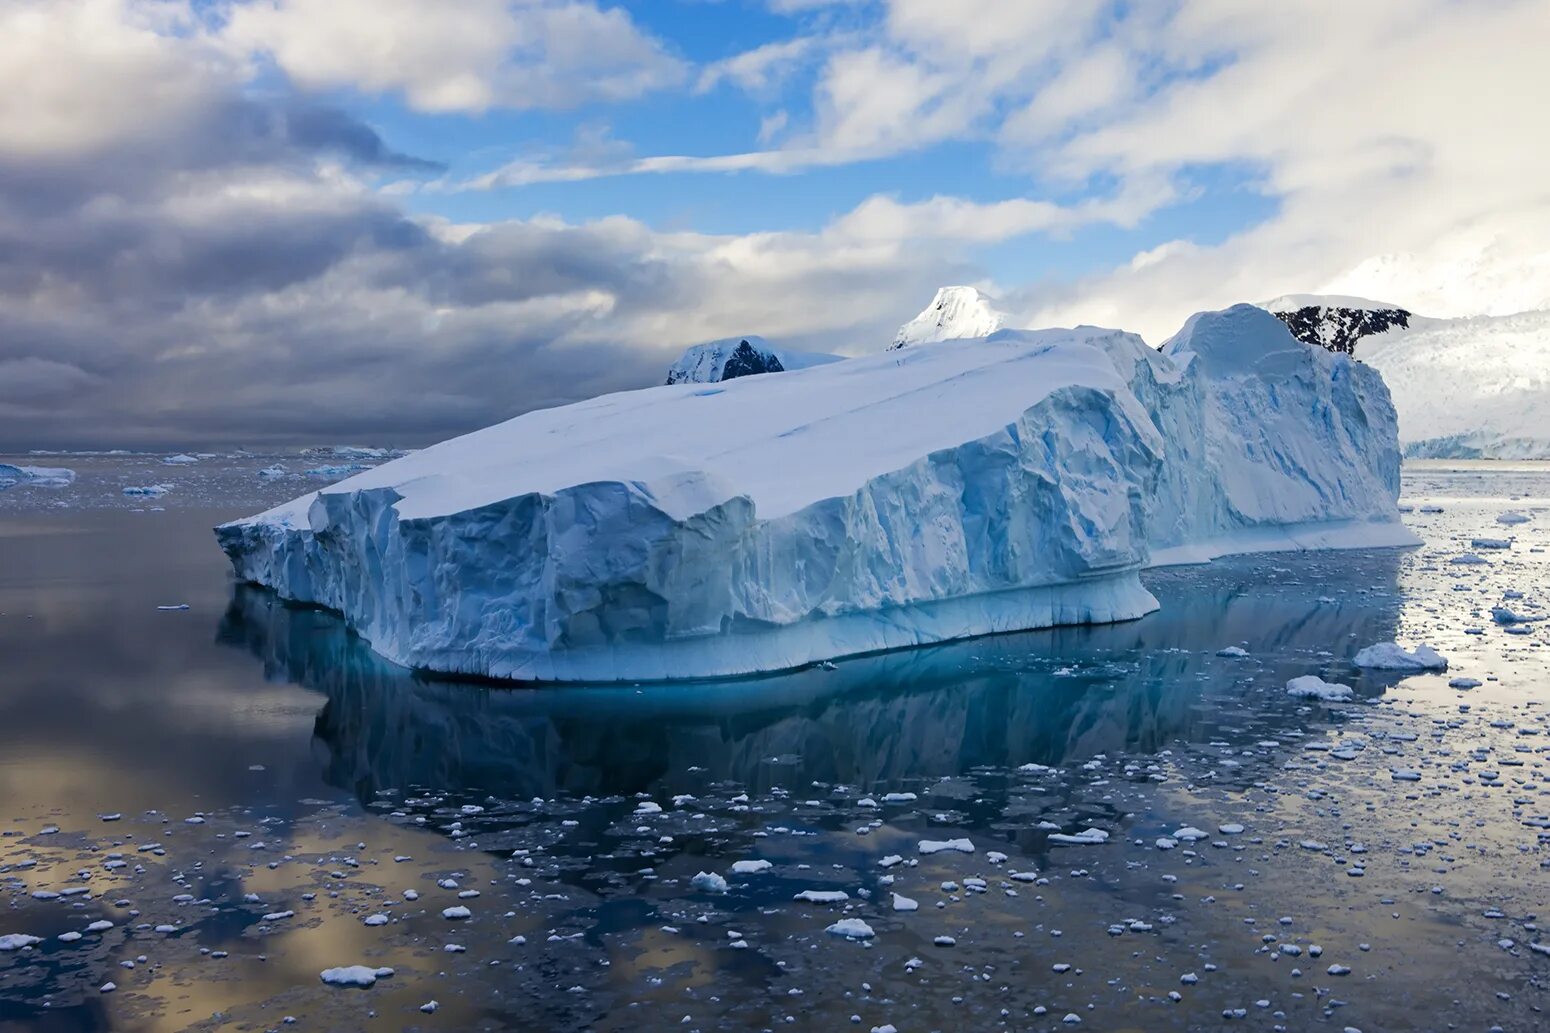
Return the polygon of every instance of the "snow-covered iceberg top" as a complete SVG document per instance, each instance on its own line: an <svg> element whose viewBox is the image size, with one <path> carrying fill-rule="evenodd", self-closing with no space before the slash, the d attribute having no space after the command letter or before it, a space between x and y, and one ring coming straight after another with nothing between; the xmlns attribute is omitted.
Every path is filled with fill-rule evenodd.
<svg viewBox="0 0 1550 1033"><path fill-rule="evenodd" d="M295 600L336 609L384 656L411 667L505 678L600 681L722 676L784 669L834 657L1007 630L1138 617L1157 605L1137 575L1162 549L1169 560L1264 548L1414 543L1397 521L1398 460L1392 407L1378 375L1341 357L1301 345L1268 312L1242 307L1197 317L1159 354L1131 334L1093 328L999 332L971 346L918 347L789 373L620 393L526 415L407 456L217 531L239 575Z"/></svg>
<svg viewBox="0 0 1550 1033"><path fill-rule="evenodd" d="M712 341L690 347L669 369L666 381L668 385L687 383L715 383L757 374L788 371L840 361L842 356L798 351L774 346L755 334Z"/></svg>
<svg viewBox="0 0 1550 1033"><path fill-rule="evenodd" d="M991 335L1005 327L1005 319L992 299L976 288L965 286L946 286L938 289L930 304L912 319L901 326L890 348L894 350L916 345L949 340L977 339Z"/></svg>

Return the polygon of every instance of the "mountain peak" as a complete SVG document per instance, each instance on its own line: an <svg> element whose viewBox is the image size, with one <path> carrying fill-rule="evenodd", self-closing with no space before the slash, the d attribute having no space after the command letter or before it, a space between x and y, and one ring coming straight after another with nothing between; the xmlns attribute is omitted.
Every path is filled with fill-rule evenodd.
<svg viewBox="0 0 1550 1033"><path fill-rule="evenodd" d="M937 341L984 337L1003 328L1005 319L993 299L974 287L955 285L940 287L929 305L911 320L900 327L890 350Z"/></svg>

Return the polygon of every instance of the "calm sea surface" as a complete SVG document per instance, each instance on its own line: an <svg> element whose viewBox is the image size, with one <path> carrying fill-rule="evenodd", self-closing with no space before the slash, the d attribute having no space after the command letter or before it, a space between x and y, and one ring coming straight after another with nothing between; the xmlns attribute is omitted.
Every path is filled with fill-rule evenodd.
<svg viewBox="0 0 1550 1033"><path fill-rule="evenodd" d="M1417 463L1405 471L1406 518L1426 542L1421 549L1253 556L1147 574L1163 610L1135 623L1000 636L768 678L678 687L510 690L423 679L379 659L334 618L233 583L209 528L328 482L302 472L347 460L291 456L214 457L175 467L154 456L0 456L0 463L73 467L73 485L0 490L0 1030L353 1029L1182 1029L1540 1030L1550 1024L1550 781L1550 582L1550 463ZM1430 642L1452 660L1445 675L1360 671L1350 660L1366 644ZM1306 673L1354 687L1354 702L1326 704L1289 697L1285 682ZM353 965L370 988L328 986L323 971ZM164 495L126 496L122 489L162 484Z"/></svg>

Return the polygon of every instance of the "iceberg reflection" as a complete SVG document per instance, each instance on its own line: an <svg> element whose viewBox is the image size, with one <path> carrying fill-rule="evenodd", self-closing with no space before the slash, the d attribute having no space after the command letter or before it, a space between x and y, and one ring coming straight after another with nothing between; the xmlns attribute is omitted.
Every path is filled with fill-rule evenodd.
<svg viewBox="0 0 1550 1033"><path fill-rule="evenodd" d="M1328 657L1349 645L1393 639L1400 607L1398 550L1248 557L1149 573L1149 587L1164 601L1162 611L1131 623L1049 629L856 658L829 670L812 668L765 678L631 687L509 688L432 680L383 660L328 612L289 607L267 590L238 584L219 630L220 642L249 650L264 662L267 676L294 682L327 696L315 722L315 737L327 750L327 780L367 798L379 789L425 788L478 791L514 799L556 793L624 794L645 791L695 767L707 778L736 780L753 789L815 781L877 786L956 774L981 766L1058 765L1110 751L1153 751L1181 740L1232 739L1245 718L1237 699L1253 686L1279 686L1293 674L1350 670ZM1218 658L1215 650L1239 642L1248 648L1247 659Z"/></svg>

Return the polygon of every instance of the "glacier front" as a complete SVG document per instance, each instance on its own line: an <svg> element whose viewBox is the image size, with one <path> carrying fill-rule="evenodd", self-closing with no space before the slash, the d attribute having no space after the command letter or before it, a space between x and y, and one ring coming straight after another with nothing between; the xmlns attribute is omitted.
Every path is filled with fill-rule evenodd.
<svg viewBox="0 0 1550 1033"><path fill-rule="evenodd" d="M216 531L240 578L274 588L284 598L337 610L382 655L411 668L506 679L604 682L728 676L786 669L837 657L1008 630L1136 618L1157 606L1137 575L1147 564L1261 549L1414 544L1395 510L1399 465L1393 409L1379 375L1347 358L1301 344L1268 312L1243 306L1197 316L1159 353L1131 334L1095 328L999 332L976 342L921 346L786 373L626 392L535 412L412 454Z"/></svg>

